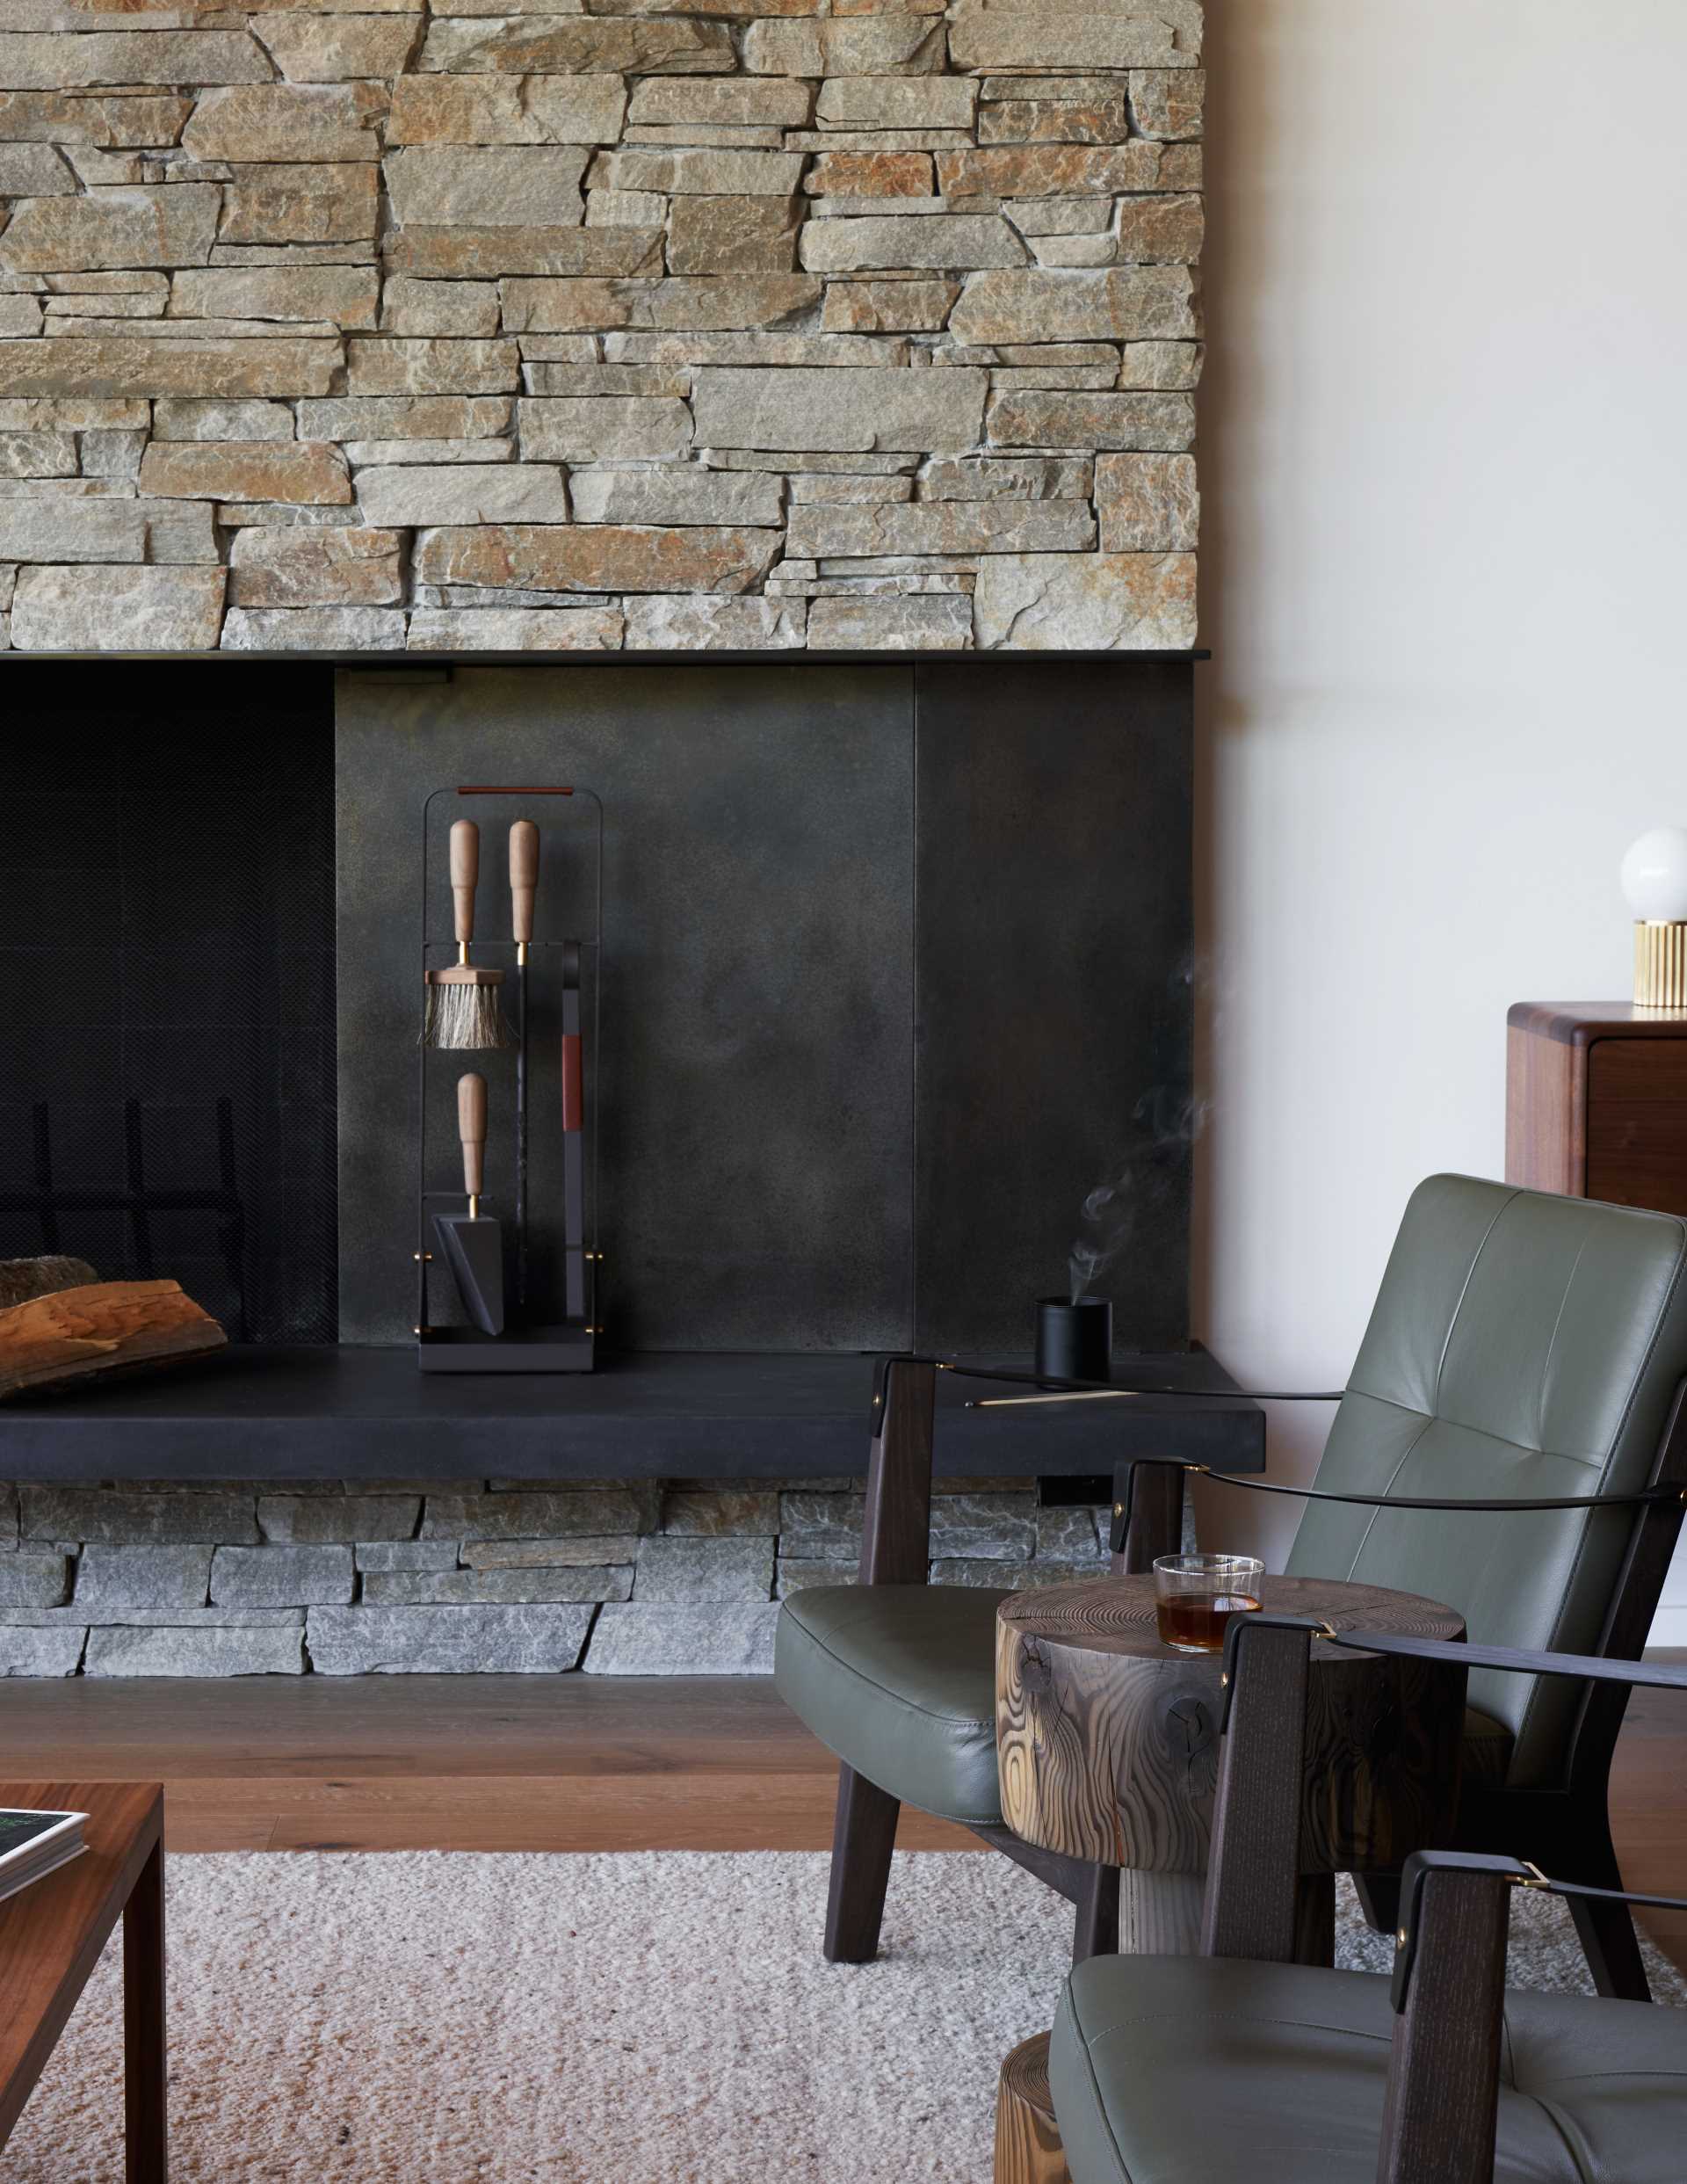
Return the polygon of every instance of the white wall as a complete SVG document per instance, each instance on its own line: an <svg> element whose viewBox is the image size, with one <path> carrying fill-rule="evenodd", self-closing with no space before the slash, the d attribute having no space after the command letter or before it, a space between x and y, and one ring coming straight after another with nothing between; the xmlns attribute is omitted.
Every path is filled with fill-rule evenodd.
<svg viewBox="0 0 1687 2184"><path fill-rule="evenodd" d="M1687 820L1687 708L1680 676L1687 571L1687 8L1663 0L1415 0L1411 6L1355 6L1352 0L1209 0L1212 173L1208 376L1203 394L1204 598L1202 911L1209 978L1201 1070L1214 1106L1201 1150L1195 1324L1234 1371L1292 1386L1339 1385L1348 1370L1405 1196L1431 1170L1502 1172L1505 1009L1513 1000L1625 994L1632 941L1614 872L1627 840L1658 820ZM1210 1489L1205 1520L1282 1551L1300 1505L1246 1504ZM1328 1414L1280 1410L1272 1419L1276 1471L1304 1478L1314 1464ZM1678 1566L1657 1638L1687 1640L1687 1566Z"/></svg>

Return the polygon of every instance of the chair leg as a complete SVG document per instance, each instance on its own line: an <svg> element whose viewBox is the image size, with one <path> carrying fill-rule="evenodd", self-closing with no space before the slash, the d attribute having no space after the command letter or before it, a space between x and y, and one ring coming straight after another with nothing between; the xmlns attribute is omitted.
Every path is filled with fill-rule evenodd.
<svg viewBox="0 0 1687 2184"><path fill-rule="evenodd" d="M900 1807L899 1802L845 1765L840 1767L823 1952L828 1963L867 1963L876 1956Z"/></svg>
<svg viewBox="0 0 1687 2184"><path fill-rule="evenodd" d="M1590 1902L1583 1896L1568 1896L1569 1913L1597 1991L1624 2003L1650 2003L1652 1994L1634 1926L1634 1914L1627 1905ZM1536 1854L1557 1881L1578 1881L1589 1890L1620 1890L1621 1870L1604 1812L1579 1820L1557 1846Z"/></svg>
<svg viewBox="0 0 1687 2184"><path fill-rule="evenodd" d="M1570 1898L1571 1914L1600 1996L1648 2002L1653 1999L1630 1909L1626 1904Z"/></svg>
<svg viewBox="0 0 1687 2184"><path fill-rule="evenodd" d="M1090 1867L1076 1905L1073 1955L1074 1965L1097 1956L1119 1953L1120 1872L1119 1868L1098 1864Z"/></svg>
<svg viewBox="0 0 1687 2184"><path fill-rule="evenodd" d="M1399 1926L1401 1883L1398 1874L1354 1874L1352 1877L1365 1918L1372 1931L1392 1936Z"/></svg>
<svg viewBox="0 0 1687 2184"><path fill-rule="evenodd" d="M1333 1965L1335 1941L1335 1882L1333 1874L1302 1876L1298 1884L1295 1931L1295 1963L1328 1969Z"/></svg>

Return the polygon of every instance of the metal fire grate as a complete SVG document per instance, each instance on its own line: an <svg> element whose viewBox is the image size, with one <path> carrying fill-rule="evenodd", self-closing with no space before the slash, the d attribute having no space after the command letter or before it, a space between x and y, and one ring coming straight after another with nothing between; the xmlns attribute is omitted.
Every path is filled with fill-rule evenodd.
<svg viewBox="0 0 1687 2184"><path fill-rule="evenodd" d="M185 723L182 669L126 664L119 707L106 696L115 670L55 664L7 672L13 721L59 725L0 743L0 882L11 910L0 945L0 1258L60 1251L89 1259L105 1279L175 1278L240 1341L327 1343L337 1339L335 912L332 678L319 667L243 678L234 727L228 680L201 676L204 722ZM89 728L83 708L122 724Z"/></svg>

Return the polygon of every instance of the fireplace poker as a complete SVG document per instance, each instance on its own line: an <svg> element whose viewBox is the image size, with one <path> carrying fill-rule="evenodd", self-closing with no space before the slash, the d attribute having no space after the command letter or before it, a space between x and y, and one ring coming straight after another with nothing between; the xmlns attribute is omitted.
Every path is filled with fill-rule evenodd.
<svg viewBox="0 0 1687 2184"><path fill-rule="evenodd" d="M426 970L427 1003L421 1043L429 1048L453 1049L509 1048L515 1041L503 1015L497 990L503 979L503 971L474 965L469 959L474 921L474 900L479 872L479 829L472 820L458 820L450 829L450 868L458 961L447 968Z"/></svg>
<svg viewBox="0 0 1687 2184"><path fill-rule="evenodd" d="M523 818L512 824L509 837L509 863L513 937L516 946L518 1003L515 1211L517 1242L517 1301L524 1310L527 1301L527 1165L528 967L539 867L539 837L536 824Z"/></svg>
<svg viewBox="0 0 1687 2184"><path fill-rule="evenodd" d="M562 960L561 1115L564 1171L564 1265L565 1312L570 1319L583 1318L587 1311L587 1253L585 1248L585 1195L584 1081L581 1007L581 951L577 942L564 946Z"/></svg>

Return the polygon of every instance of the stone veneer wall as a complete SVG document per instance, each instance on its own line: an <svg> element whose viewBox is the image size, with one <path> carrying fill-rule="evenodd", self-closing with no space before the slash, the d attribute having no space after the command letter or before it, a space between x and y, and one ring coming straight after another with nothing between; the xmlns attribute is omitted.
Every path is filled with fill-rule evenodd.
<svg viewBox="0 0 1687 2184"><path fill-rule="evenodd" d="M0 637L19 649L749 648L1186 648L1195 641L1193 398L1201 359L1192 271L1202 239L1200 7L1190 0L324 0L308 7L0 0Z"/></svg>
<svg viewBox="0 0 1687 2184"><path fill-rule="evenodd" d="M767 1673L779 1597L809 1584L849 1582L858 1554L863 1498L851 1483L570 1483L548 1488L475 1481L0 1489L0 1673L28 1676L568 1672L629 1675ZM1104 1566L1097 1513L1090 1508L1038 1509L1030 1481L938 1481L932 1520L933 1581L1016 1589L1095 1572Z"/></svg>

